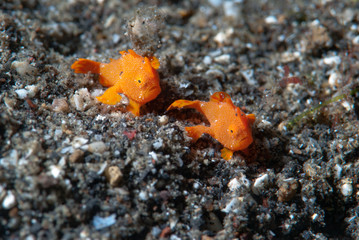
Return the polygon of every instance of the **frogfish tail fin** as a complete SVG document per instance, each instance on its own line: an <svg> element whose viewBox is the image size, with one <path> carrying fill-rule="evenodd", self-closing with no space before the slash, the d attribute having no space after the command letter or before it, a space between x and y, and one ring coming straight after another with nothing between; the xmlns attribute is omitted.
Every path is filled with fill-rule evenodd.
<svg viewBox="0 0 359 240"><path fill-rule="evenodd" d="M94 73L99 73L100 71L100 64L101 63L90 60L81 58L72 64L71 69L74 69L75 73L89 73L87 72Z"/></svg>

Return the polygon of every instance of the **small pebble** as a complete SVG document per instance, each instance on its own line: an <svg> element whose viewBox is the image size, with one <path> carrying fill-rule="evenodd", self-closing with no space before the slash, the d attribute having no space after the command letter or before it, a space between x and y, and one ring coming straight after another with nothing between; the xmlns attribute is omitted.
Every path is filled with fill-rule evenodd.
<svg viewBox="0 0 359 240"><path fill-rule="evenodd" d="M254 77L254 73L253 69L246 69L248 70L244 70L240 71L240 72L247 82L248 84L253 85L258 85L258 83L256 79Z"/></svg>
<svg viewBox="0 0 359 240"><path fill-rule="evenodd" d="M25 88L27 92L27 96L30 98L34 97L37 93L38 91L38 87L35 85L27 85L29 86L25 86Z"/></svg>
<svg viewBox="0 0 359 240"><path fill-rule="evenodd" d="M138 196L140 200L141 199L143 201L147 201L148 199L148 195L146 191L141 191Z"/></svg>
<svg viewBox="0 0 359 240"><path fill-rule="evenodd" d="M158 159L157 154L155 152L151 151L150 153L149 151L149 155L153 160L157 161Z"/></svg>
<svg viewBox="0 0 359 240"><path fill-rule="evenodd" d="M219 45L221 45L225 43L228 43L230 39L234 32L234 29L232 28L227 29L225 32L222 31L217 34L214 38L214 41Z"/></svg>
<svg viewBox="0 0 359 240"><path fill-rule="evenodd" d="M274 16L269 16L265 18L265 22L268 24L277 24L278 22L277 18Z"/></svg>
<svg viewBox="0 0 359 240"><path fill-rule="evenodd" d="M203 63L207 65L210 65L212 62L212 58L209 56L205 56L203 59Z"/></svg>
<svg viewBox="0 0 359 240"><path fill-rule="evenodd" d="M13 110L17 103L16 99L15 98L5 97L4 96L4 101L5 105L8 109Z"/></svg>
<svg viewBox="0 0 359 240"><path fill-rule="evenodd" d="M277 185L279 185L279 189L277 192L278 199L280 202L289 201L294 197L296 193L298 188L298 184L296 180L294 179L287 179L282 181Z"/></svg>
<svg viewBox="0 0 359 240"><path fill-rule="evenodd" d="M229 54L224 54L222 55L221 55L217 57L214 58L214 61L222 64L229 64L230 62L230 58L231 58Z"/></svg>
<svg viewBox="0 0 359 240"><path fill-rule="evenodd" d="M98 142L94 142L88 145L88 151L92 152L93 153L101 153L105 152L107 148L104 142L100 141L96 141Z"/></svg>
<svg viewBox="0 0 359 240"><path fill-rule="evenodd" d="M154 149L157 150L161 148L163 144L163 142L162 138L158 138L153 144Z"/></svg>
<svg viewBox="0 0 359 240"><path fill-rule="evenodd" d="M26 156L27 157L33 156L37 156L39 152L41 152L43 150L40 142L35 140L29 143L29 150Z"/></svg>
<svg viewBox="0 0 359 240"><path fill-rule="evenodd" d="M109 227L114 224L116 223L116 214L113 214L107 217L94 216L92 223L96 230L104 229L105 228Z"/></svg>
<svg viewBox="0 0 359 240"><path fill-rule="evenodd" d="M354 37L352 41L353 45L359 45L359 35L355 37Z"/></svg>
<svg viewBox="0 0 359 240"><path fill-rule="evenodd" d="M353 188L352 183L350 179L343 179L341 182L341 192L343 195L343 196L347 197L351 196L353 192Z"/></svg>
<svg viewBox="0 0 359 240"><path fill-rule="evenodd" d="M83 138L81 137L77 137L77 136L73 139L72 143L72 147L75 148L79 148L88 142L88 139Z"/></svg>
<svg viewBox="0 0 359 240"><path fill-rule="evenodd" d="M69 161L72 163L79 163L83 161L84 157L84 152L82 150L78 149L76 149L69 157Z"/></svg>
<svg viewBox="0 0 359 240"><path fill-rule="evenodd" d="M151 233L153 237L158 238L159 234L160 236L161 230L159 227L156 226L152 228Z"/></svg>
<svg viewBox="0 0 359 240"><path fill-rule="evenodd" d="M238 18L242 17L241 12L239 1L224 1L223 6L223 8L225 16L235 19L240 19Z"/></svg>
<svg viewBox="0 0 359 240"><path fill-rule="evenodd" d="M261 176L256 179L253 185L253 192L257 195L259 195L261 190L264 189L264 188L267 184L269 179L269 175L267 174L265 174Z"/></svg>
<svg viewBox="0 0 359 240"><path fill-rule="evenodd" d="M334 72L332 73L331 73L328 80L328 84L333 88L334 88L338 87L341 82L341 78L342 78L341 74L337 73L339 72Z"/></svg>
<svg viewBox="0 0 359 240"><path fill-rule="evenodd" d="M82 88L78 90L77 90L74 95L70 100L70 103L79 111L84 111L88 109L93 103L94 105L94 101L92 101L91 96L87 88Z"/></svg>
<svg viewBox="0 0 359 240"><path fill-rule="evenodd" d="M209 3L215 7L216 7L216 8L221 6L222 3L223 5L223 1L221 0L208 0Z"/></svg>
<svg viewBox="0 0 359 240"><path fill-rule="evenodd" d="M107 179L111 186L115 187L119 185L121 182L123 178L123 175L119 167L117 166L111 166L105 171L105 175Z"/></svg>
<svg viewBox="0 0 359 240"><path fill-rule="evenodd" d="M55 179L60 177L62 173L62 167L57 165L52 165L48 168L50 168L50 173Z"/></svg>
<svg viewBox="0 0 359 240"><path fill-rule="evenodd" d="M19 90L15 90L15 92L18 96L20 99L25 99L28 95L28 91L24 89L17 89Z"/></svg>
<svg viewBox="0 0 359 240"><path fill-rule="evenodd" d="M240 188L240 184L238 180L236 179L238 178L234 178L227 184L229 185L227 185L230 190L233 191Z"/></svg>
<svg viewBox="0 0 359 240"><path fill-rule="evenodd" d="M69 106L66 100L66 98L61 98L57 99L54 99L52 103L52 108L54 112L68 112L69 110Z"/></svg>
<svg viewBox="0 0 359 240"><path fill-rule="evenodd" d="M339 65L341 62L341 58L338 56L330 56L328 57L327 57L323 59L323 63L327 65Z"/></svg>
<svg viewBox="0 0 359 240"><path fill-rule="evenodd" d="M229 182L227 186L228 186L231 191L233 191L244 187L245 188L249 188L250 184L250 182L243 174L242 177L238 178L234 178Z"/></svg>
<svg viewBox="0 0 359 240"><path fill-rule="evenodd" d="M3 200L2 205L3 208L7 210L11 209L12 208L16 205L16 200L15 196L11 191L7 191L7 194Z"/></svg>
<svg viewBox="0 0 359 240"><path fill-rule="evenodd" d="M16 70L19 75L23 76L28 75L32 75L36 74L37 70L36 68L31 65L26 61L15 61L11 63L11 68Z"/></svg>
<svg viewBox="0 0 359 240"><path fill-rule="evenodd" d="M164 115L160 116L158 120L159 120L159 124L162 125L166 125L168 122L168 116Z"/></svg>

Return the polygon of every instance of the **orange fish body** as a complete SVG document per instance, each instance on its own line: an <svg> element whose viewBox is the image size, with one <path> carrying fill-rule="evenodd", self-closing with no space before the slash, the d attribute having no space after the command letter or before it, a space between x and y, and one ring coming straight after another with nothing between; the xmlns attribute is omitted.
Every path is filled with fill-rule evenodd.
<svg viewBox="0 0 359 240"><path fill-rule="evenodd" d="M75 70L75 73L87 73L89 72L99 74L99 80L102 85L109 88L106 90L102 96L96 97L100 102L111 105L114 105L121 101L120 93L124 94L129 100L129 104L126 109L130 111L136 116L140 116L140 107L158 96L161 91L159 83L159 76L156 70L159 68L159 62L157 58L153 57L143 57L137 54L132 50L128 50L128 52L122 51L119 53L123 56L118 60L110 59L110 63L103 63L81 58L72 64L71 68Z"/></svg>
<svg viewBox="0 0 359 240"><path fill-rule="evenodd" d="M240 109L233 104L229 95L223 92L216 92L211 97L209 102L181 100L178 100L172 103L167 110L170 110L176 108L193 108L205 115L209 122L210 126L199 125L185 128L189 137L190 137L195 141L205 133L208 134L220 142L224 147L221 151L221 156L226 160L232 159L233 152L240 150L243 151L253 142L251 127L255 120L255 115L251 114L245 115Z"/></svg>

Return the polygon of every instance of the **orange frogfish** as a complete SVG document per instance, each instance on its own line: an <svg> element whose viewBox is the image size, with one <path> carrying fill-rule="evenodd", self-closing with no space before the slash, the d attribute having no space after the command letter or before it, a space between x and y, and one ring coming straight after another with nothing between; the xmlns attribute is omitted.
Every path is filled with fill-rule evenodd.
<svg viewBox="0 0 359 240"><path fill-rule="evenodd" d="M255 115L251 114L245 115L240 109L233 104L229 95L223 92L216 92L211 97L209 102L181 100L177 100L170 105L167 111L176 108L191 108L195 109L204 115L208 119L210 126L199 125L190 127L185 127L188 136L191 137L194 142L205 133L208 134L221 143L224 147L221 151L221 155L225 160L229 160L233 157L233 152L240 150L242 151L246 150L253 141L251 126L255 120Z"/></svg>
<svg viewBox="0 0 359 240"><path fill-rule="evenodd" d="M158 59L155 57L143 57L137 54L132 50L120 51L122 57L118 59L110 59L110 63L103 63L81 58L72 64L71 68L75 70L75 73L92 73L99 74L99 80L102 85L108 88L102 96L96 97L99 101L105 104L114 105L120 102L122 98L120 93L124 94L129 100L127 110L131 112L136 116L140 116L140 107L158 96L161 91L159 80L159 76L156 70L160 65Z"/></svg>

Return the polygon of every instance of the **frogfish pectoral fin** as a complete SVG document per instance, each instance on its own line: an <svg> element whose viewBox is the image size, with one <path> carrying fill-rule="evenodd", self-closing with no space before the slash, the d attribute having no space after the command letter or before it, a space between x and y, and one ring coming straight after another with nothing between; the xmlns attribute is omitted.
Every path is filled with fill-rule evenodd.
<svg viewBox="0 0 359 240"><path fill-rule="evenodd" d="M247 114L246 116L251 126L254 122L255 122L256 118L254 114Z"/></svg>
<svg viewBox="0 0 359 240"><path fill-rule="evenodd" d="M95 73L99 73L100 71L100 64L101 63L90 60L81 58L72 64L71 69L74 69L75 73L89 73L87 72Z"/></svg>
<svg viewBox="0 0 359 240"><path fill-rule="evenodd" d="M114 105L121 101L122 97L117 92L115 87L111 87L107 89L102 96L96 97L99 101L105 104Z"/></svg>
<svg viewBox="0 0 359 240"><path fill-rule="evenodd" d="M209 133L209 127L207 127L203 125L196 125L198 126L186 127L185 128L186 131L188 136L191 137L193 142L195 142L205 133Z"/></svg>
<svg viewBox="0 0 359 240"><path fill-rule="evenodd" d="M129 105L127 106L127 110L129 111L136 116L140 116L140 110L141 104L132 100L133 99L129 99Z"/></svg>
<svg viewBox="0 0 359 240"><path fill-rule="evenodd" d="M221 151L221 157L226 160L227 160L227 161L231 159L233 155L233 151L226 148L223 148Z"/></svg>

